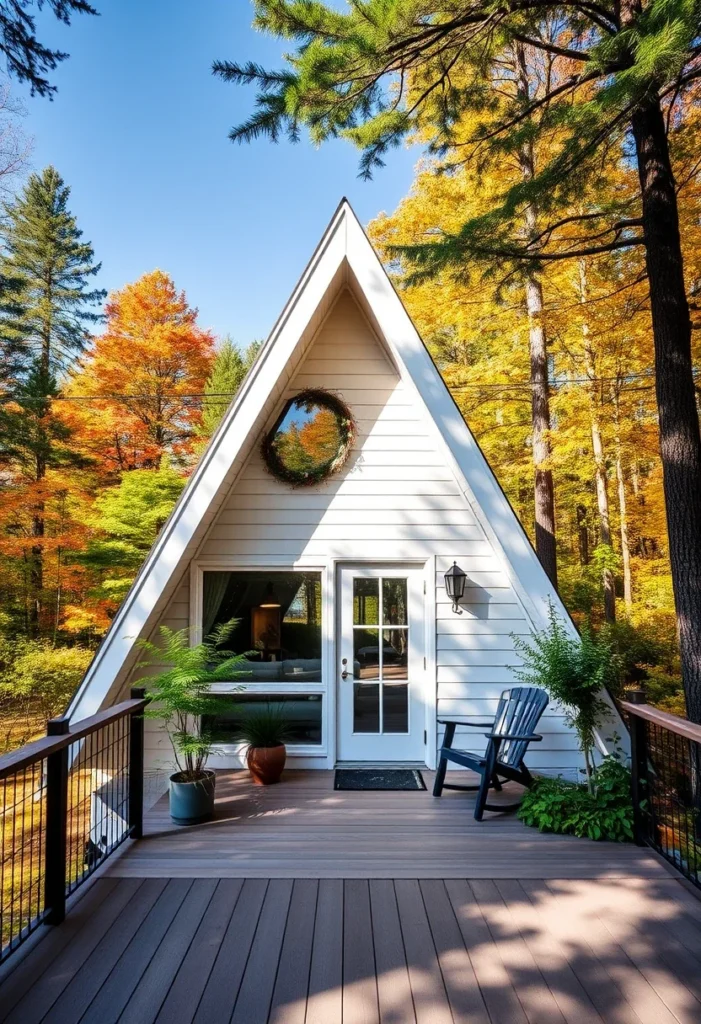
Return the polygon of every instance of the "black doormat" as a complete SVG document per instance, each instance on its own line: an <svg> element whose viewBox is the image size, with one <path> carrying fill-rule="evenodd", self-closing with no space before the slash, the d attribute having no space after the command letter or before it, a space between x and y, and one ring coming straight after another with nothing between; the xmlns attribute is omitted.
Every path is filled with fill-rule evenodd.
<svg viewBox="0 0 701 1024"><path fill-rule="evenodd" d="M334 789L347 791L378 790L392 791L397 790L425 790L426 787L420 771L411 769L336 769Z"/></svg>

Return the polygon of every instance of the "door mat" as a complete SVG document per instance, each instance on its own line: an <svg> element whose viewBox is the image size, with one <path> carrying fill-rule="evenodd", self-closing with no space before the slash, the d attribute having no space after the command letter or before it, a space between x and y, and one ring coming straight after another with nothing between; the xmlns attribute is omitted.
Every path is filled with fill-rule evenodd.
<svg viewBox="0 0 701 1024"><path fill-rule="evenodd" d="M413 769L336 769L335 775L334 789L348 791L375 790L396 791L403 790L425 790L426 788L421 772Z"/></svg>

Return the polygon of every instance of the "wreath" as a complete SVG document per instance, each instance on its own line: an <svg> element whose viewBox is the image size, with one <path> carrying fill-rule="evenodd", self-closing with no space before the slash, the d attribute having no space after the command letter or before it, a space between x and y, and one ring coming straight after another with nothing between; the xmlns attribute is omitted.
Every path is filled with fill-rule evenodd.
<svg viewBox="0 0 701 1024"><path fill-rule="evenodd" d="M298 486L310 486L321 482L341 469L349 457L356 435L355 423L348 407L338 396L324 389L305 389L287 401L272 429L265 435L260 449L265 466L272 475L287 483ZM328 432L329 423L319 425L319 418L312 415L317 411L332 413L335 437L324 437L324 429ZM298 421L290 419L290 412L299 411L306 420L301 426Z"/></svg>

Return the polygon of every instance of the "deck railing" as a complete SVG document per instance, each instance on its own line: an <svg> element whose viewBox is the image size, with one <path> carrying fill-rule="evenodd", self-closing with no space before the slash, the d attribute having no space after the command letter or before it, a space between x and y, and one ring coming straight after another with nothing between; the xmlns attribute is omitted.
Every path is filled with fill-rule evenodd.
<svg viewBox="0 0 701 1024"><path fill-rule="evenodd" d="M143 797L143 728L144 690L134 689L129 700L72 725L64 718L50 720L46 736L0 758L0 962L4 961L41 923L58 924L64 919L67 899L126 838L142 835Z"/></svg>
<svg viewBox="0 0 701 1024"><path fill-rule="evenodd" d="M701 726L657 709L646 703L643 691L630 691L622 705L628 717L630 730L635 839L638 844L651 846L693 884L701 889Z"/></svg>

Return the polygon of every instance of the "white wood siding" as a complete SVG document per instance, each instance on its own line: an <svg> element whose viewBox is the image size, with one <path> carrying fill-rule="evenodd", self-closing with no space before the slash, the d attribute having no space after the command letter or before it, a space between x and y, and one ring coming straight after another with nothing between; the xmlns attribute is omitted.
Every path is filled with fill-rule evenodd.
<svg viewBox="0 0 701 1024"><path fill-rule="evenodd" d="M304 387L324 387L339 393L352 409L359 430L356 450L341 474L314 488L293 488L272 478L263 465L257 445L199 549L200 560L253 562L256 558L283 563L319 558L356 559L412 559L436 556L437 637L436 648L438 713L483 716L493 712L500 692L514 680L513 667L519 663L510 634L527 634L531 625L494 551L439 450L435 427L418 409L349 290L344 290L326 319L283 397L289 397ZM544 743L533 746L529 761L535 769L571 771L581 763L574 738L559 715L551 710L543 722ZM443 586L443 574L455 558L470 577L460 616L453 614ZM474 738L475 749L484 748L479 730ZM186 603L178 596L177 607L186 615Z"/></svg>

